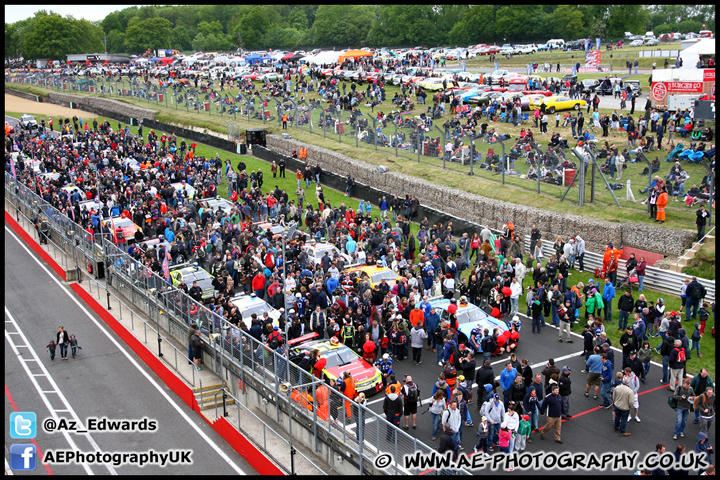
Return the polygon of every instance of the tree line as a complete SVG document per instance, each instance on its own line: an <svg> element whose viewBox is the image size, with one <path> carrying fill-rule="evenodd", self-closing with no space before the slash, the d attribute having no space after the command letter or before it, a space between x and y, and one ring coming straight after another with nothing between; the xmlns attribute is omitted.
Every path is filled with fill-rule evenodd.
<svg viewBox="0 0 720 480"><path fill-rule="evenodd" d="M640 35L651 29L656 34L715 29L715 5L707 5L527 5L225 5L135 6L112 12L98 23L41 10L31 18L5 25L5 58L64 59L68 53L112 53L138 54L150 49L175 49L183 51L231 51L240 48L248 50L272 49L290 50L320 48L403 47L465 46L480 43L518 43L541 42L551 38L575 39L600 37L605 41L622 39L626 30Z"/></svg>

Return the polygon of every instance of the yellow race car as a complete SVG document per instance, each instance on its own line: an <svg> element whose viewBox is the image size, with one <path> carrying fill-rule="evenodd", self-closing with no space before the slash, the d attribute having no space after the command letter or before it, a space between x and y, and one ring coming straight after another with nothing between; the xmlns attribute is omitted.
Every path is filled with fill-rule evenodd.
<svg viewBox="0 0 720 480"><path fill-rule="evenodd" d="M530 109L539 109L541 104L544 103L546 107L546 112L550 114L560 110L566 110L571 109L578 110L587 104L586 100L578 99L571 99L565 96L551 96L540 99L540 103L531 102L529 106Z"/></svg>
<svg viewBox="0 0 720 480"><path fill-rule="evenodd" d="M357 393L364 392L368 396L378 392L382 389L383 385L381 372L371 364L334 337L330 340L305 340L318 336L314 332L305 336L290 341L290 361L297 364L302 359L304 350L311 351L315 349L319 350L320 358L325 360L322 372L329 379L341 379L344 371L352 372Z"/></svg>

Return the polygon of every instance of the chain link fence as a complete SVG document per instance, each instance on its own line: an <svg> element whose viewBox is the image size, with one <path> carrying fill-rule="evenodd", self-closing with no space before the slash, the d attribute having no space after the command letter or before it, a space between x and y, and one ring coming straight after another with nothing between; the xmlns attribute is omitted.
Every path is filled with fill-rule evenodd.
<svg viewBox="0 0 720 480"><path fill-rule="evenodd" d="M300 131L349 146L353 145L360 151L355 157L362 158L372 151L386 153L423 166L430 166L469 175L476 175L503 185L508 183L527 191L548 194L561 199L565 191L565 175L555 175L553 182L537 180L537 175L531 179L519 171L536 167L538 155L531 156L525 151L516 151L508 144L506 152L493 135L472 136L448 125L447 118L433 117L432 106L416 102L398 104L390 102L372 108L371 113L360 113L356 108L361 104L350 104L351 110L344 110L323 97L306 99L304 95L292 97L262 97L255 91L251 94L219 91L209 88L197 87L186 79L174 79L172 86L146 83L135 77L126 81L116 77L96 76L93 87L77 87L78 78L55 74L33 73L6 73L6 82L36 85L68 93L78 92L107 97L132 97L148 104L158 106L226 119L240 120L258 125L277 126L284 132ZM488 123L488 130L496 129L501 134L511 117L499 115L487 115L478 119L478 124ZM532 120L526 112L518 120L518 125L532 126ZM239 138L236 131L248 128L235 125L228 134L231 139ZM460 122L473 112L464 107L459 115ZM576 185L567 197L571 201L578 197L578 189ZM607 193L599 192L598 199L613 201ZM283 124L283 114L287 115L287 123ZM564 159L558 158L557 165L561 164ZM384 114L378 117L381 108Z"/></svg>

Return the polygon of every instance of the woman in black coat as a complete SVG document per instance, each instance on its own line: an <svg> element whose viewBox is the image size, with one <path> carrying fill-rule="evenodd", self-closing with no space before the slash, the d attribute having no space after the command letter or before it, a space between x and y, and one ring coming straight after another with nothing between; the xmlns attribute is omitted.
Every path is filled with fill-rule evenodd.
<svg viewBox="0 0 720 480"><path fill-rule="evenodd" d="M62 360L67 360L67 348L69 341L69 334L65 331L63 326L59 326L59 328L56 337L56 343L60 348L60 355Z"/></svg>
<svg viewBox="0 0 720 480"><path fill-rule="evenodd" d="M515 379L510 388L510 400L515 402L515 406L517 414L523 415L523 403L527 390L521 374L518 374Z"/></svg>

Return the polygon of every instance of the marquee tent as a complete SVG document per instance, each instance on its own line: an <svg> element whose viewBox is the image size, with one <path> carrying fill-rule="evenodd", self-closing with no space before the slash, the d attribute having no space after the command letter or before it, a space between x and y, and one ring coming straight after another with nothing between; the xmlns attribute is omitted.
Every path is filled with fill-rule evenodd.
<svg viewBox="0 0 720 480"><path fill-rule="evenodd" d="M698 42L680 52L680 56L683 62L683 68L695 68L700 57L715 57L715 39L700 39Z"/></svg>
<svg viewBox="0 0 720 480"><path fill-rule="evenodd" d="M373 53L368 52L363 50L349 50L349 51L342 53L339 57L338 61L341 65L346 59L352 59L356 60L361 57L373 57Z"/></svg>
<svg viewBox="0 0 720 480"><path fill-rule="evenodd" d="M310 57L305 57L305 59L308 63L319 64L331 64L338 63L338 59L342 53L334 51L322 51L314 56Z"/></svg>
<svg viewBox="0 0 720 480"><path fill-rule="evenodd" d="M246 56L245 61L246 59L246 62L252 65L256 63L261 62L262 58L259 55L253 54Z"/></svg>

